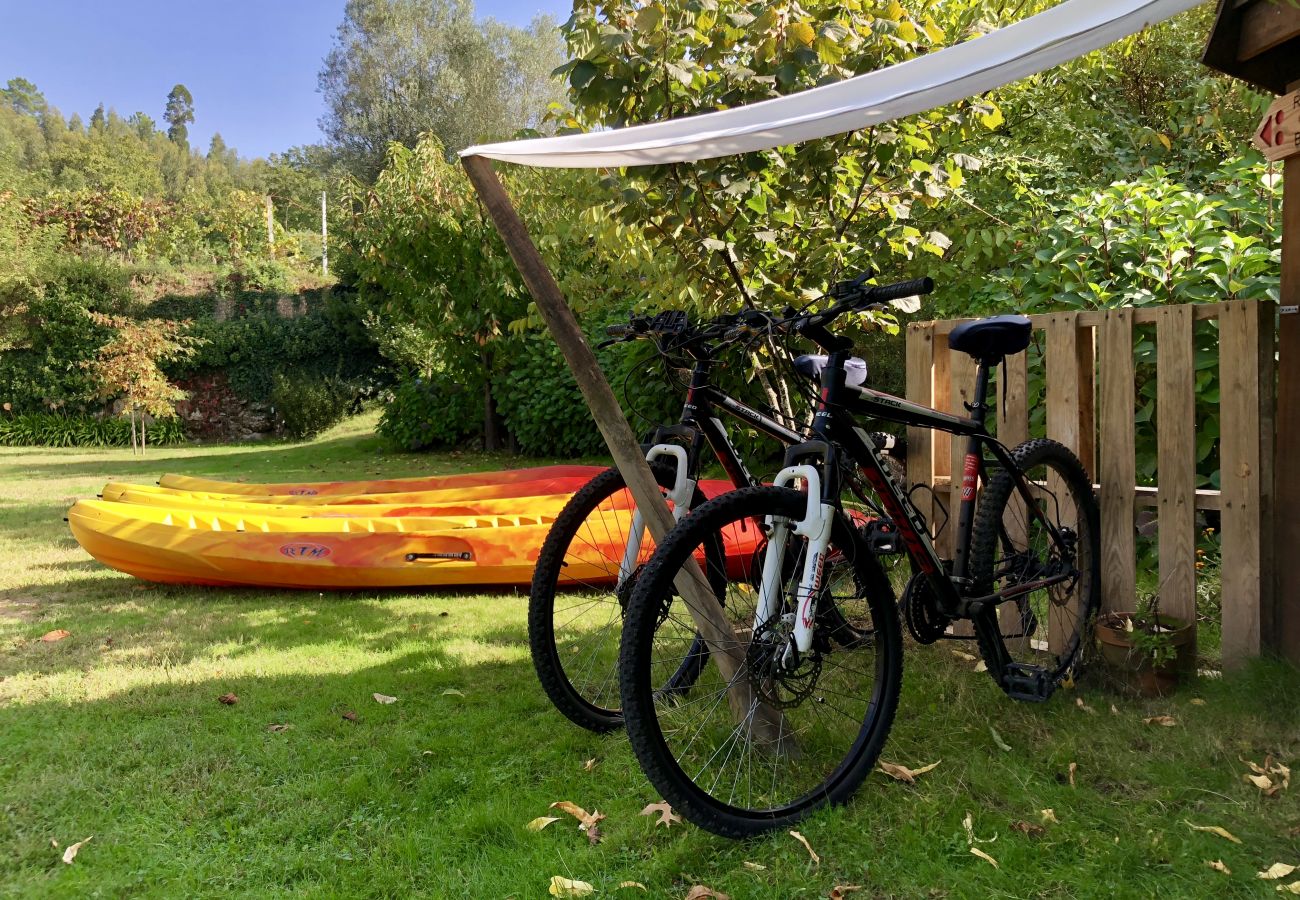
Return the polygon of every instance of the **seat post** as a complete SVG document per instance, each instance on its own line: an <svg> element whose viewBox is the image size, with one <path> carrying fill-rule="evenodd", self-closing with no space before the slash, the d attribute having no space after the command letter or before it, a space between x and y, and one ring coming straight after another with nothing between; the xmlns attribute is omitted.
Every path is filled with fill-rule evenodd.
<svg viewBox="0 0 1300 900"><path fill-rule="evenodd" d="M966 407L973 417L985 423L989 411L987 400L988 385L991 371L1000 361L983 359L978 362L976 377L975 391L973 402L966 404Z"/></svg>

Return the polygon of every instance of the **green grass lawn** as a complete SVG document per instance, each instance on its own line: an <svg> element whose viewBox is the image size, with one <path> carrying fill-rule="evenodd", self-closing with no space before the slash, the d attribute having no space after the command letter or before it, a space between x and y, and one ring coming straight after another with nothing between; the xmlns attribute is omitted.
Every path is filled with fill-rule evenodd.
<svg viewBox="0 0 1300 900"><path fill-rule="evenodd" d="M114 478L150 483L164 471L264 481L400 476L532 464L518 459L480 454L394 455L381 450L364 417L303 445L160 448L141 461L125 451L0 450L0 896L159 896L311 894L329 896L544 897L553 874L591 882L603 896L644 896L620 882L640 881L652 896L683 897L695 883L741 897L824 897L837 885L860 885L849 897L1143 897L1278 896L1255 873L1276 862L1300 863L1300 783L1270 799L1244 780L1244 760L1293 762L1300 753L1300 677L1269 663L1187 688L1170 700L1136 702L1085 687L1037 706L1014 704L954 652L972 645L909 646L903 702L884 759L913 767L941 761L913 787L875 773L847 808L822 812L799 829L822 858L819 865L786 833L738 844L689 827L656 828L639 811L656 800L622 737L585 734L552 711L534 679L526 648L526 596L520 593L308 593L157 587L105 569L79 550L61 519L67 506ZM534 834L523 827L560 799L608 814L596 847L566 819ZM962 819L970 812L980 847L999 867L971 855ZM93 835L70 866L60 861L64 846ZM1189 828L1188 824L1227 828L1241 843ZM54 628L72 633L55 644L38 640ZM1142 723L1157 714L1175 718L1173 728ZM381 706L374 692L399 698ZM1221 859L1231 875L1207 867Z"/></svg>

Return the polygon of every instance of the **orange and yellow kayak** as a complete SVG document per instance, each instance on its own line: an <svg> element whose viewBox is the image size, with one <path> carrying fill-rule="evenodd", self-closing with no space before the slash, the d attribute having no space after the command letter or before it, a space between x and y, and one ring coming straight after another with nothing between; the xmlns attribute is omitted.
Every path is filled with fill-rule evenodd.
<svg viewBox="0 0 1300 900"><path fill-rule="evenodd" d="M242 509L152 506L97 500L80 501L67 513L71 531L84 549L106 565L150 581L204 585L326 589L527 585L554 513L534 513L421 516L405 515L280 516L271 506ZM600 510L608 525L591 531L610 535L609 540L586 543L581 553L567 559L565 574L587 585L615 580L633 507L626 491ZM745 528L724 535L729 562L750 560L762 538L756 528ZM704 482L705 493L713 495L731 488L727 482Z"/></svg>
<svg viewBox="0 0 1300 900"><path fill-rule="evenodd" d="M159 480L159 486L176 490L260 497L267 496L290 496L315 497L414 492L487 486L524 484L558 478L580 478L585 482L603 471L604 467L576 465L555 465L511 470L466 473L451 475L358 481L251 483L212 480L168 473Z"/></svg>
<svg viewBox="0 0 1300 900"><path fill-rule="evenodd" d="M315 507L345 505L395 505L430 506L473 503L480 501L520 498L557 494L571 495L589 482L591 475L570 475L506 483L394 492L322 495L266 495L236 494L114 482L107 483L100 495L102 500L117 501L128 491L180 498L188 502L234 502Z"/></svg>

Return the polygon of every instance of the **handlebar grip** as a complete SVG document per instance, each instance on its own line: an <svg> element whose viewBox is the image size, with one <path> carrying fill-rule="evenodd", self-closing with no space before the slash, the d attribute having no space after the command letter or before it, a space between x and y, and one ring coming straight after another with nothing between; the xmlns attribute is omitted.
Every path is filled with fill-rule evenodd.
<svg viewBox="0 0 1300 900"><path fill-rule="evenodd" d="M606 334L611 337L623 337L631 333L631 326L626 324L617 324L608 326L605 330Z"/></svg>
<svg viewBox="0 0 1300 900"><path fill-rule="evenodd" d="M886 302L912 296L928 294L934 291L935 284L933 279L927 276L922 278L888 285L873 287L866 293L871 302Z"/></svg>

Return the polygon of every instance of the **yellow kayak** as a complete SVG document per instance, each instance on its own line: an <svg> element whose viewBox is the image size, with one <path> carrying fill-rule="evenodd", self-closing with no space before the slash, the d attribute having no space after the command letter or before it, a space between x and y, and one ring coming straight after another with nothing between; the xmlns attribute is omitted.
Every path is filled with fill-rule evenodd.
<svg viewBox="0 0 1300 900"><path fill-rule="evenodd" d="M213 480L173 474L163 475L158 486L184 491L253 496L287 496L318 497L410 492L516 484L560 478L574 477L589 480L602 471L605 467L572 465L555 465L512 470L479 472L440 476L398 478L366 481L299 482L279 483L249 483Z"/></svg>
<svg viewBox="0 0 1300 900"><path fill-rule="evenodd" d="M118 501L126 491L182 498L188 501L214 501L315 507L341 505L408 505L429 506L471 503L477 505L477 501L520 498L558 494L572 494L588 483L592 476L583 474L497 484L385 493L318 495L254 495L181 489L162 486L140 485L121 482L108 482L99 496L102 500Z"/></svg>
<svg viewBox="0 0 1300 900"><path fill-rule="evenodd" d="M149 581L221 586L256 586L282 588L343 589L457 586L523 586L530 583L535 562L553 521L553 515L393 516L289 517L240 510L178 509L86 499L75 504L67 515L72 534L86 551L106 565ZM626 546L620 538L630 525L631 505L626 493L596 514L607 518L606 527L591 529L609 539L584 542L580 552L566 559L566 576L585 584L614 581ZM750 560L762 537L756 529L733 529L724 536L729 561Z"/></svg>
<svg viewBox="0 0 1300 900"><path fill-rule="evenodd" d="M150 581L206 585L344 589L454 585L521 585L529 583L538 551L553 519L548 516L481 516L409 518L287 518L214 512L200 514L87 499L74 505L67 515L72 533L85 550L105 565Z"/></svg>
<svg viewBox="0 0 1300 900"><path fill-rule="evenodd" d="M249 498L211 499L212 495L163 492L159 489L142 486L122 485L106 491L102 499L128 504L204 514L219 513L297 518L418 517L474 516L496 515L501 516L524 515L556 516L573 495L568 493L537 496L426 504L403 503L393 504L282 504L262 502L250 502Z"/></svg>

